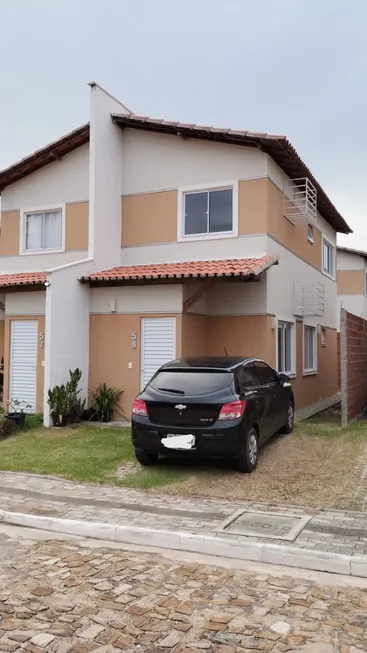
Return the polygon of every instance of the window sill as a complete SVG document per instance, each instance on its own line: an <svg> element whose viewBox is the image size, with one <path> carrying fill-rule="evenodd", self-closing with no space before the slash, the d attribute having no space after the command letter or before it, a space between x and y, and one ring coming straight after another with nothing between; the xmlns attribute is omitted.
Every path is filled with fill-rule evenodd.
<svg viewBox="0 0 367 653"><path fill-rule="evenodd" d="M55 249L50 249L30 250L20 251L19 254L21 256L42 255L49 254L61 253L65 253L66 250L63 248L59 248Z"/></svg>
<svg viewBox="0 0 367 653"><path fill-rule="evenodd" d="M336 280L335 276L333 276L324 271L322 271L322 273L323 275L331 280L336 281Z"/></svg>
<svg viewBox="0 0 367 653"><path fill-rule="evenodd" d="M303 376L308 376L317 375L318 373L319 372L315 369L316 370L303 370Z"/></svg>

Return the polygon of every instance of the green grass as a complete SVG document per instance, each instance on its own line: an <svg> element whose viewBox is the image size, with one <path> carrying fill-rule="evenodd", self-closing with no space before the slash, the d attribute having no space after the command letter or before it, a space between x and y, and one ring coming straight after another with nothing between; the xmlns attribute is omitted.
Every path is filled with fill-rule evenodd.
<svg viewBox="0 0 367 653"><path fill-rule="evenodd" d="M100 483L107 482L109 476L113 474L125 461L134 460L133 448L129 428L101 428L94 426L78 426L62 429L43 429L36 426L27 418L28 425L26 429L16 433L10 437L0 441L0 469L3 470L55 475L78 481L87 481Z"/></svg>
<svg viewBox="0 0 367 653"><path fill-rule="evenodd" d="M77 425L60 429L43 429L42 424L42 414L26 417L26 428L17 431L11 436L0 441L0 470L53 475L80 482L107 483L145 489L168 486L181 480L183 476L182 471L164 464L151 468L141 468L135 461L134 449L131 440L130 428L114 427L100 427L96 425ZM125 463L133 463L133 467L126 477L121 479L116 476L117 469Z"/></svg>

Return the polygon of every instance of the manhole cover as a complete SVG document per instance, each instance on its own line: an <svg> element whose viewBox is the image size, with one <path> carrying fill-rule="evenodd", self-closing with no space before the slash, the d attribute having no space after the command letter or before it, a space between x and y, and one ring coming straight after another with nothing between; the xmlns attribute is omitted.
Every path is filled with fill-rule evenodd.
<svg viewBox="0 0 367 653"><path fill-rule="evenodd" d="M284 513L259 512L241 510L231 515L217 530L234 535L241 535L247 537L254 537L294 541L310 520L312 516L303 516L301 517Z"/></svg>

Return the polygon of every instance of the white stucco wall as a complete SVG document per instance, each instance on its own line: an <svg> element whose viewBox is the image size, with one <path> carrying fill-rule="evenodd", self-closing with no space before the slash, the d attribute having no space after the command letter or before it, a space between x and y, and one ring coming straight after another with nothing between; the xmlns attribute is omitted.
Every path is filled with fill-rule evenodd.
<svg viewBox="0 0 367 653"><path fill-rule="evenodd" d="M24 292L8 293L5 297L5 316L40 315L45 315L45 299L46 295L45 291L35 291L33 292Z"/></svg>
<svg viewBox="0 0 367 653"><path fill-rule="evenodd" d="M116 300L116 313L123 314L130 313L180 313L182 310L182 285L171 284L173 285L161 285L137 286L94 288L90 289L90 312L100 314L111 313L110 302Z"/></svg>
<svg viewBox="0 0 367 653"><path fill-rule="evenodd" d="M366 260L362 257L355 254L337 251L337 270L354 270L367 269L367 264Z"/></svg>
<svg viewBox="0 0 367 653"><path fill-rule="evenodd" d="M83 252L77 251L71 251L67 252L64 252L48 254L36 254L21 256L0 256L0 274L19 272L46 271L49 269L78 261L83 257Z"/></svg>
<svg viewBox="0 0 367 653"><path fill-rule="evenodd" d="M44 422L47 427L49 420L47 400L48 390L56 385L67 383L69 376L69 369L74 369L78 367L82 370L82 377L80 385L82 392L82 396L87 396L88 390L89 362L89 312L90 300L89 287L79 283L78 276L89 273L90 262L83 262L76 265L56 270L48 274L49 286L46 290L46 297L45 358L44 405Z"/></svg>
<svg viewBox="0 0 367 653"><path fill-rule="evenodd" d="M266 314L267 310L267 290L266 273L260 282L221 282L215 285L212 291L208 294L206 306L208 315L251 315Z"/></svg>
<svg viewBox="0 0 367 653"><path fill-rule="evenodd" d="M101 270L119 265L121 256L121 184L123 157L122 146L122 131L112 123L111 113L126 113L126 108L97 85L91 85L90 152L90 178L89 231L89 256L94 257L96 268Z"/></svg>
<svg viewBox="0 0 367 653"><path fill-rule="evenodd" d="M85 144L73 152L65 156L62 160L53 162L19 181L5 188L1 195L1 210L29 209L36 207L71 202L88 200L89 196L89 144Z"/></svg>
<svg viewBox="0 0 367 653"><path fill-rule="evenodd" d="M306 284L318 281L324 285L324 316L305 316L305 321L311 325L321 324L335 329L337 325L337 283L303 261L270 237L268 237L268 253L279 254L280 258L279 264L270 268L267 273L267 312L275 315L280 319L294 321L294 282L301 282Z"/></svg>
<svg viewBox="0 0 367 653"><path fill-rule="evenodd" d="M258 149L234 145L229 145L191 139L184 140L178 136L152 133L130 129L125 129L122 138L122 163L121 194L134 194L208 183L220 182L238 179L262 177L266 175L266 155Z"/></svg>
<svg viewBox="0 0 367 653"><path fill-rule="evenodd" d="M367 319L367 297L362 294L356 294L354 295L338 295L337 299L338 311L338 331L340 328L340 309L343 308L349 312L365 319Z"/></svg>
<svg viewBox="0 0 367 653"><path fill-rule="evenodd" d="M255 258L265 255L267 250L267 239L266 235L250 235L245 236L226 238L221 238L210 240L175 242L159 244L146 245L121 249L121 255L120 264L127 265L131 265L159 263L181 261L206 260L217 260L229 258Z"/></svg>

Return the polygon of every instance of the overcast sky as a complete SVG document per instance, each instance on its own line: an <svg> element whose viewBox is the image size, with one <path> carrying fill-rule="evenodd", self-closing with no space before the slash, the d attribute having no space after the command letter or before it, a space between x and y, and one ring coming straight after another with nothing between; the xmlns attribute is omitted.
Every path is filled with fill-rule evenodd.
<svg viewBox="0 0 367 653"><path fill-rule="evenodd" d="M366 197L367 91L367 0L0 0L0 169L89 120L89 81L97 81L136 113L155 117L274 133L286 134L354 231L354 235L338 239L345 245L367 249Z"/></svg>

